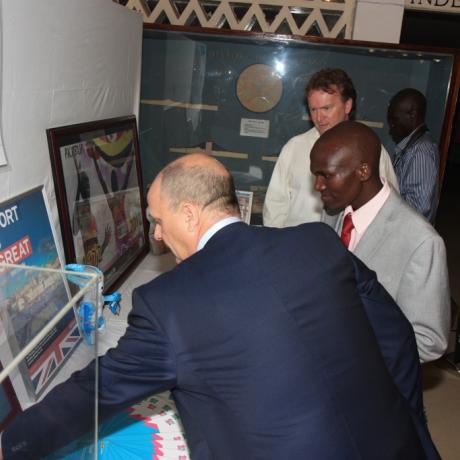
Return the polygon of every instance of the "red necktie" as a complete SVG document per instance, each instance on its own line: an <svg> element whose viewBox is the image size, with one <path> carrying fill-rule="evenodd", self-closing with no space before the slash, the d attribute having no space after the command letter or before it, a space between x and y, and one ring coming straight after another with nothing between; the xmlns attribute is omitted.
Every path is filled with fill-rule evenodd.
<svg viewBox="0 0 460 460"><path fill-rule="evenodd" d="M351 233L354 227L352 219L352 215L351 212L347 214L346 214L343 220L343 222L341 234L341 239L345 246L348 248L351 238Z"/></svg>

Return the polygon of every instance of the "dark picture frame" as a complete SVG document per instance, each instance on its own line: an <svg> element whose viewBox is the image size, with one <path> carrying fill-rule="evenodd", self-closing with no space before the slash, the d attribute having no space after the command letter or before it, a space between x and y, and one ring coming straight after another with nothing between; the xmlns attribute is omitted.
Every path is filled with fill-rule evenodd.
<svg viewBox="0 0 460 460"><path fill-rule="evenodd" d="M148 251L147 224L145 213L146 204L143 190L136 119L134 115L126 116L46 129L50 154L66 262L74 262L98 267L104 273L104 292L115 289Z"/></svg>
<svg viewBox="0 0 460 460"><path fill-rule="evenodd" d="M8 425L21 410L19 402L17 398L10 380L7 376L0 384L0 432L4 430ZM0 364L0 370L3 370L3 368Z"/></svg>

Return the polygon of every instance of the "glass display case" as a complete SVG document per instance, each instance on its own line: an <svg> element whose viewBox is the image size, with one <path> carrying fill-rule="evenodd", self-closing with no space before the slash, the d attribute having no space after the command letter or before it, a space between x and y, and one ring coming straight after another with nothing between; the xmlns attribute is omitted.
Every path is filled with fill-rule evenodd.
<svg viewBox="0 0 460 460"><path fill-rule="evenodd" d="M65 271L48 266L38 267L31 267L23 265L0 264L0 360L2 368L0 375L0 416L1 432L22 411L42 400L44 396L58 384L66 380L74 371L84 368L92 361L92 366L97 364L97 327L91 327L101 294L102 276L92 272L83 272ZM97 384L97 377L94 383L94 407L89 408L87 425L91 427L84 450L80 451L78 457L67 457L64 453L54 454L48 458L68 458L91 459L97 458L98 425L97 420ZM93 312L88 311L88 306L94 306Z"/></svg>
<svg viewBox="0 0 460 460"><path fill-rule="evenodd" d="M388 133L386 114L390 98L401 89L408 87L416 88L426 95L428 103L426 122L435 140L440 144L444 135L445 115L450 105L449 94L456 55L448 52L428 51L412 48L327 40L217 31L173 30L157 26L146 26L144 31L139 131L140 135L141 160L145 184L150 183L158 171L171 160L191 151L203 151L215 155L233 172L237 189L253 191L253 211L251 223L260 224L264 195L279 152L288 139L312 127L305 105L304 87L312 74L325 67L341 67L351 76L358 94L355 119L365 123L374 129L389 152L393 153L394 145Z"/></svg>
<svg viewBox="0 0 460 460"><path fill-rule="evenodd" d="M81 272L62 270L49 267L30 267L22 265L0 264L0 431L4 430L20 412L39 402L58 384L68 379L72 373L89 365L97 365L96 357L104 353L107 342L112 342L118 334L114 327L120 320L115 320L111 312L104 312L105 329L99 334L99 316L88 314L88 306L97 306L102 292L102 274L83 266L87 270ZM46 456L46 460L84 460L104 458L145 458L189 460L190 456L182 424L175 404L169 392L153 395L101 420L97 395L98 379L95 371L93 406L86 412L88 420L77 424L92 427L84 436L75 439ZM54 412L46 415L53 418ZM126 324L117 327L126 328Z"/></svg>

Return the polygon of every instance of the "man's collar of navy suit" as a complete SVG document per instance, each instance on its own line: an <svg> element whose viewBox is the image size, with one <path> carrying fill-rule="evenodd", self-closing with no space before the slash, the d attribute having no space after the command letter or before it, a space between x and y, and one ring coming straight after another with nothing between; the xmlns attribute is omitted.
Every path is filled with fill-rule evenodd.
<svg viewBox="0 0 460 460"><path fill-rule="evenodd" d="M230 216L222 219L213 225L203 234L198 243L197 251L201 250L211 238L213 236L220 230L225 227L231 224L243 221L238 217L234 216Z"/></svg>

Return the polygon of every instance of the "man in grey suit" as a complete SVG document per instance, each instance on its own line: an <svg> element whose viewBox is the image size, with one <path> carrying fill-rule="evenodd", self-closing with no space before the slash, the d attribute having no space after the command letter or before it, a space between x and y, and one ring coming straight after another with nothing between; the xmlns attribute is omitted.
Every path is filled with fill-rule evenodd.
<svg viewBox="0 0 460 460"><path fill-rule="evenodd" d="M385 180L380 178L378 169L381 144L376 134L369 127L357 122L345 121L324 133L315 144L311 153L311 171L315 176L315 189L320 192L324 207L322 221L334 228L351 251L376 272L380 282L393 297L413 326L421 363L438 359L446 350L450 323L450 300L445 246L441 237L430 224L399 197Z"/></svg>

